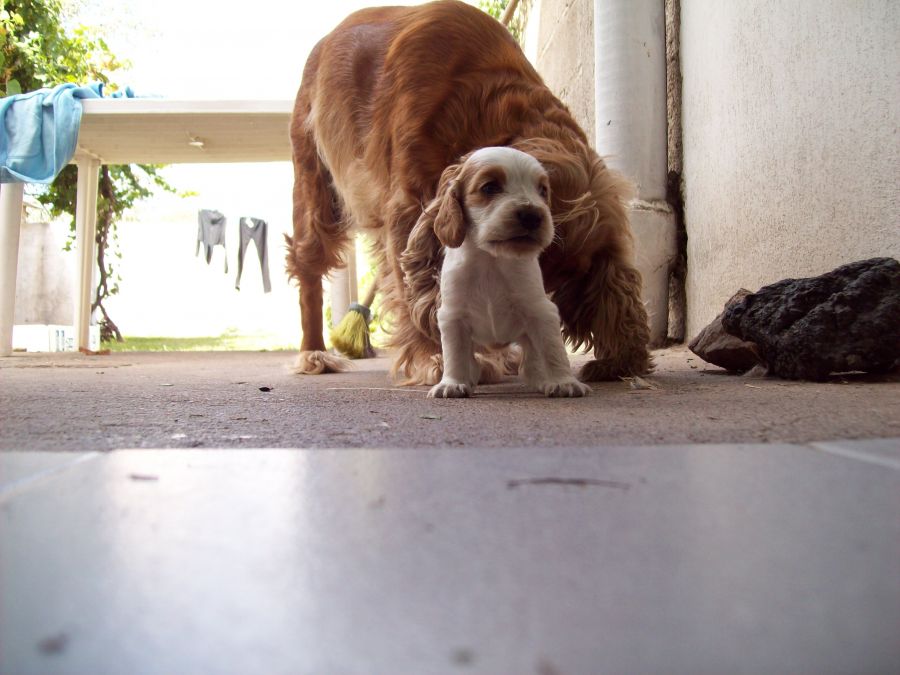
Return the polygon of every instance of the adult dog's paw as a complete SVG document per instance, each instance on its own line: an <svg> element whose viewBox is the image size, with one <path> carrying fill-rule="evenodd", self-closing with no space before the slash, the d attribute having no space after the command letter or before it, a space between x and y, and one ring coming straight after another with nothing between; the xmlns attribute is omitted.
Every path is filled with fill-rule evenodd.
<svg viewBox="0 0 900 675"><path fill-rule="evenodd" d="M351 368L351 364L349 360L337 355L322 351L301 351L298 356L292 371L297 374L301 374L316 375L326 373L332 373L345 372Z"/></svg>
<svg viewBox="0 0 900 675"><path fill-rule="evenodd" d="M591 391L590 387L572 378L572 379L559 382L546 383L539 386L540 391L547 397L582 397L590 395Z"/></svg>
<svg viewBox="0 0 900 675"><path fill-rule="evenodd" d="M471 396L472 389L468 384L458 383L440 382L432 387L427 396L429 398L465 398Z"/></svg>

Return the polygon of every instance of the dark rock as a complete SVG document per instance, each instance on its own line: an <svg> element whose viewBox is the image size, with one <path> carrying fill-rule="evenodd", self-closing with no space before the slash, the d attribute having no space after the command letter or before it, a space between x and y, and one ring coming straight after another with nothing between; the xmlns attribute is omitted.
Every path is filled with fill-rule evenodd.
<svg viewBox="0 0 900 675"><path fill-rule="evenodd" d="M749 370L760 363L755 345L751 342L745 341L726 332L722 324L724 310L692 340L688 346L690 350L705 361L734 372L742 373ZM726 309L752 293L745 289L741 289L724 304Z"/></svg>
<svg viewBox="0 0 900 675"><path fill-rule="evenodd" d="M782 280L747 296L724 312L723 325L726 331L738 337L755 343L771 374L790 379L823 380L832 372L862 371L872 373L885 373L895 367L900 359L900 262L891 258L875 258L845 265L818 277Z"/></svg>

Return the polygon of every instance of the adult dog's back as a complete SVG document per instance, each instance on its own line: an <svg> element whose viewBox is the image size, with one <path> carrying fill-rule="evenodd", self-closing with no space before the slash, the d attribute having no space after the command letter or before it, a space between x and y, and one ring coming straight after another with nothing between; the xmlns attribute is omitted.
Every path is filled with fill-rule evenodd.
<svg viewBox="0 0 900 675"><path fill-rule="evenodd" d="M399 349L396 371L406 381L427 383L440 377L439 337L433 316L438 296L436 281L441 258L425 223L412 241L409 234L436 192L441 174L461 156L479 147L509 145L534 155L550 173L557 241L541 258L546 287L560 307L567 339L594 349L597 358L581 375L592 379L646 371L648 365L646 316L639 298L640 279L630 262L630 239L624 207L625 184L607 170L568 111L549 91L504 27L479 10L456 0L446 0L415 7L371 8L352 14L313 49L305 68L294 111L291 132L295 164L294 236L289 238L288 271L300 284L303 337L298 372L323 372L342 369L342 362L324 352L321 321L322 276L340 263L351 225L373 233L381 283L391 317L393 346ZM404 277L400 263L405 251L409 269L431 269L432 285Z"/></svg>

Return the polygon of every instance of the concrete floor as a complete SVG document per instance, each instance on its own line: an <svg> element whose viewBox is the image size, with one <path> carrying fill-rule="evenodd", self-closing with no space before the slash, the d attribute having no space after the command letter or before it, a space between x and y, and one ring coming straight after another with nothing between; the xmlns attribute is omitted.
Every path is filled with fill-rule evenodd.
<svg viewBox="0 0 900 675"><path fill-rule="evenodd" d="M657 371L650 379L657 389L634 390L626 382L595 383L593 396L583 399L548 399L529 392L516 381L480 388L475 399L427 401L424 388L393 388L387 377L388 359L358 361L356 372L315 377L292 375L290 353L122 353L105 356L19 354L0 361L0 449L76 451L127 448L303 447L544 447L691 443L804 442L822 440L900 437L900 377L875 382L865 377L836 378L827 384L734 377L679 348L657 352Z"/></svg>
<svg viewBox="0 0 900 675"><path fill-rule="evenodd" d="M511 382L485 388L474 400L428 401L423 390L394 390L387 381L385 359L363 362L356 373L316 378L291 376L287 354L15 355L0 364L0 673L662 673L879 673L900 671L900 574L900 381L842 377L820 384L731 377L703 364L681 349L659 353L653 389L633 390L624 382L596 385L593 397L581 400L542 399Z"/></svg>

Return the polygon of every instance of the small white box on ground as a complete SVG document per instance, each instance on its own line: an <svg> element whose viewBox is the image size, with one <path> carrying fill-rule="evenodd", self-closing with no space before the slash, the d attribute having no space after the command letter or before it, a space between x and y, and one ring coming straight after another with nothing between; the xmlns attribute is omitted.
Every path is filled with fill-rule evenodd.
<svg viewBox="0 0 900 675"><path fill-rule="evenodd" d="M74 326L33 324L34 325L14 325L13 330L13 350L17 351L38 352L59 352L76 350L76 334ZM89 327L89 349L96 351L100 350L100 337L99 326L93 325Z"/></svg>

